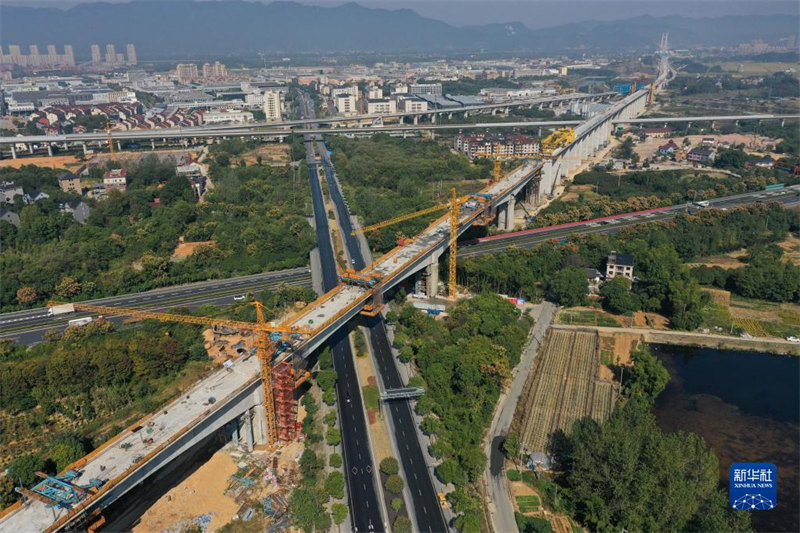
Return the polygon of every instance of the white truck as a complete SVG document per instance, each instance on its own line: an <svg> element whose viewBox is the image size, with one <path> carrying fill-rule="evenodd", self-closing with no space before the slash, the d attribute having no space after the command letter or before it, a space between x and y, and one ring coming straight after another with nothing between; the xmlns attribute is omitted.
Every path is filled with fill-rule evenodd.
<svg viewBox="0 0 800 533"><path fill-rule="evenodd" d="M709 207L710 203L709 201L697 201L693 202L693 205L700 208L704 208Z"/></svg>
<svg viewBox="0 0 800 533"><path fill-rule="evenodd" d="M48 312L48 316L56 316L75 312L74 304L60 304L49 307Z"/></svg>
<svg viewBox="0 0 800 533"><path fill-rule="evenodd" d="M80 318L74 319L68 321L68 327L72 327L85 325L91 323L93 319L91 318L93 317L84 317Z"/></svg>

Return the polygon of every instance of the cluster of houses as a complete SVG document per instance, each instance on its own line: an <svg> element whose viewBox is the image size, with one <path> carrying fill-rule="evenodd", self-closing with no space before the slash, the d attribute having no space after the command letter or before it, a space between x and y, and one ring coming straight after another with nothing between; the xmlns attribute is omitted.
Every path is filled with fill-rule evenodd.
<svg viewBox="0 0 800 533"><path fill-rule="evenodd" d="M0 187L0 219L18 227L20 223L19 214L6 208L5 206L14 204L18 196L24 205L30 205L51 197L46 192L33 189L24 192L23 187L13 182L1 182ZM80 200L73 200L58 205L61 211L72 215L75 220L81 224L85 224L88 220L91 209L88 204ZM63 192L76 192L80 193L80 178L72 173L66 173L59 178L59 184Z"/></svg>
<svg viewBox="0 0 800 533"><path fill-rule="evenodd" d="M159 129L198 126L205 123L204 119L205 109L198 109L170 108L156 113L144 113L142 105L138 103L112 103L96 105L57 105L33 112L28 116L29 120L34 122L37 128L48 134L59 134L71 131L75 133L87 133L87 128L83 125L74 123L80 116L103 116L113 130Z"/></svg>
<svg viewBox="0 0 800 533"><path fill-rule="evenodd" d="M601 284L605 280L609 280L619 276L634 280L633 270L634 266L634 257L630 254L625 254L612 250L607 257L605 272L604 274L593 268L586 268L589 293L597 293Z"/></svg>
<svg viewBox="0 0 800 533"><path fill-rule="evenodd" d="M658 155L673 158L676 162L685 161L702 164L710 164L714 162L717 149L731 149L732 145L730 143L723 141L718 142L714 137L704 137L698 146L692 147L678 145L673 139L669 139L665 144L659 146L657 150ZM756 157L747 162L747 167L774 168L776 160L770 156ZM668 127L662 130L671 131ZM659 131L663 128L657 128Z"/></svg>

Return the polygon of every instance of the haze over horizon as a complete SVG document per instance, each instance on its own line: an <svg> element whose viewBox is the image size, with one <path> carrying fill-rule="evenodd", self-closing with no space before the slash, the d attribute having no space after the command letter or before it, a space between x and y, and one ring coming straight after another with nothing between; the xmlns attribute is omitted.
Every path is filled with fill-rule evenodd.
<svg viewBox="0 0 800 533"><path fill-rule="evenodd" d="M410 9L425 17L435 19L457 27L495 23L519 22L532 29L544 28L573 22L621 20L646 15L657 17L669 15L679 15L692 18L740 15L800 14L800 3L778 0L732 1L716 0L664 2L657 0L581 0L562 2L546 0L360 0L353 2L338 0L302 0L294 2L305 5L330 7L350 3L356 3L366 7L389 9ZM96 0L2 0L2 4L10 6L69 8L79 4L104 3L205 1L217 1L224 2L230 0L104 0L100 3ZM576 9L565 9L565 5L571 5ZM274 3L270 1L259 1L263 4Z"/></svg>

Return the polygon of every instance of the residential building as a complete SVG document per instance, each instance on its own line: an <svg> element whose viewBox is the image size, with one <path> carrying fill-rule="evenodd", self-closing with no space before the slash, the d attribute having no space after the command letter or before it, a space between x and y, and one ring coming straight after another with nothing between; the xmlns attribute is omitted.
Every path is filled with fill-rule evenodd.
<svg viewBox="0 0 800 533"><path fill-rule="evenodd" d="M367 91L367 98L372 99L382 99L384 95L383 94L383 89L380 87L369 87Z"/></svg>
<svg viewBox="0 0 800 533"><path fill-rule="evenodd" d="M127 186L127 172L123 169L115 169L105 172L103 180L103 185L105 189L115 189L125 191Z"/></svg>
<svg viewBox="0 0 800 533"><path fill-rule="evenodd" d="M349 94L340 94L335 97L335 106L337 111L341 114L345 116L354 116L357 112L356 99L353 95Z"/></svg>
<svg viewBox="0 0 800 533"><path fill-rule="evenodd" d="M613 278L616 276L622 276L627 278L633 280L634 257L629 254L622 254L615 251L611 251L607 258L605 278L608 280Z"/></svg>
<svg viewBox="0 0 800 533"><path fill-rule="evenodd" d="M409 112L423 112L428 110L428 102L421 98L413 97L408 98L398 98L398 102L400 111Z"/></svg>
<svg viewBox="0 0 800 533"><path fill-rule="evenodd" d="M424 95L441 96L443 95L441 83L433 83L427 84L415 83L408 86L408 93L415 96Z"/></svg>
<svg viewBox="0 0 800 533"><path fill-rule="evenodd" d="M0 221L4 221L9 223L18 228L20 224L20 219L17 213L0 208Z"/></svg>
<svg viewBox="0 0 800 533"><path fill-rule="evenodd" d="M331 88L331 95L333 99L340 95L351 95L356 98L358 98L358 86L354 85L349 86Z"/></svg>
<svg viewBox="0 0 800 533"><path fill-rule="evenodd" d="M367 114L378 114L395 113L397 110L396 105L396 101L391 99L367 99Z"/></svg>
<svg viewBox="0 0 800 533"><path fill-rule="evenodd" d="M198 69L197 65L193 63L189 63L185 64L181 63L181 64L176 65L176 73L179 83L187 83L192 81L198 78Z"/></svg>
<svg viewBox="0 0 800 533"><path fill-rule="evenodd" d="M672 133L672 129L668 127L656 127L652 128L644 128L643 131L647 137L660 138L664 138L669 137Z"/></svg>
<svg viewBox="0 0 800 533"><path fill-rule="evenodd" d="M102 63L102 58L100 48L98 44L91 44L91 61L93 65L98 65Z"/></svg>
<svg viewBox="0 0 800 533"><path fill-rule="evenodd" d="M220 110L209 110L203 114L203 124L237 123L245 123L252 122L254 118L252 113L248 111L222 109Z"/></svg>
<svg viewBox="0 0 800 533"><path fill-rule="evenodd" d="M713 160L714 153L712 150L700 148L693 148L688 152L687 156L687 160L691 162L707 163Z"/></svg>
<svg viewBox="0 0 800 533"><path fill-rule="evenodd" d="M673 140L669 140L666 144L659 146L658 150L659 154L664 155L670 155L675 153L675 152L680 150L680 148Z"/></svg>
<svg viewBox="0 0 800 533"><path fill-rule="evenodd" d="M29 205L36 202L50 198L50 195L44 192L36 190L37 189L32 189L30 192L23 195L23 201Z"/></svg>
<svg viewBox="0 0 800 533"><path fill-rule="evenodd" d="M138 60L134 44L127 44L126 47L127 59L128 57L127 64L130 65L136 65L138 62Z"/></svg>
<svg viewBox="0 0 800 533"><path fill-rule="evenodd" d="M87 224L91 209L85 202L76 200L63 204L62 208L61 210L66 213L71 213L76 221L81 224Z"/></svg>
<svg viewBox="0 0 800 533"><path fill-rule="evenodd" d="M538 139L526 135L518 134L501 135L497 134L476 134L472 135L457 135L454 144L455 150L466 153L470 158L492 155L504 156L516 155L514 156L537 155L540 151L540 144Z"/></svg>
<svg viewBox="0 0 800 533"><path fill-rule="evenodd" d="M117 56L114 44L106 44L105 61L107 65L113 65L117 64Z"/></svg>
<svg viewBox="0 0 800 533"><path fill-rule="evenodd" d="M599 289L601 282L603 278L602 274L597 270L593 268L586 268L587 276L588 287L590 293L597 293Z"/></svg>
<svg viewBox="0 0 800 533"><path fill-rule="evenodd" d="M81 180L79 176L71 172L67 172L58 177L59 186L63 192L70 193L74 193L81 194L82 188Z"/></svg>
<svg viewBox="0 0 800 533"><path fill-rule="evenodd" d="M217 61L212 64L208 63L204 63L203 68L202 66L203 77L207 79L218 79L227 77L227 70L224 64Z"/></svg>
<svg viewBox="0 0 800 533"><path fill-rule="evenodd" d="M280 122L282 121L283 93L279 90L267 90L264 94L264 114L265 112L267 122Z"/></svg>
<svg viewBox="0 0 800 533"><path fill-rule="evenodd" d="M714 137L704 137L701 141L701 145L703 146L712 147L714 146L716 141Z"/></svg>
<svg viewBox="0 0 800 533"><path fill-rule="evenodd" d="M7 203L14 203L14 196L24 196L23 188L19 185L13 182L2 182L0 185L0 204Z"/></svg>

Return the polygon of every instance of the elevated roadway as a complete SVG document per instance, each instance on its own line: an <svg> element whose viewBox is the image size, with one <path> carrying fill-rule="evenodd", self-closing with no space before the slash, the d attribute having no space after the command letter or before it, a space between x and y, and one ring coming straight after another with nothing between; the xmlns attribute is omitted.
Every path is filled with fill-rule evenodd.
<svg viewBox="0 0 800 533"><path fill-rule="evenodd" d="M212 280L150 290L141 292L90 300L84 303L122 307L148 308L158 310L179 306L192 308L202 305L222 305L234 303L234 297L256 292L266 289L275 289L282 285L293 286L303 285L310 286L311 274L308 266L292 269L241 276L219 280ZM0 314L0 338L11 338L22 344L34 344L43 340L44 333L49 329L66 327L68 320L91 315L84 313L55 316L49 316L45 307Z"/></svg>
<svg viewBox="0 0 800 533"><path fill-rule="evenodd" d="M204 410L197 416L195 402L176 400L167 408L145 419L135 428L130 428L114 438L108 446L82 460L76 467L84 471L83 478L95 476L107 469L106 461L114 461L116 477L99 474L106 482L98 494L86 498L76 510L51 510L37 500L13 507L0 518L0 532L28 530L33 524L38 531L74 527L83 514L102 509L152 472L171 452L169 447L184 436L207 430L210 417L220 428L245 412L258 412L261 402L254 392L242 400L240 393L254 386L260 395L258 365L249 360L236 362L234 372L219 371L196 385L197 397L214 392L213 408ZM406 277L424 268L431 268L436 275L428 277L438 280L438 258L449 244L449 224L446 214L432 223L410 243L396 248L362 269L362 276L380 276L380 285L374 289L353 285L339 285L282 323L286 326L300 326L314 330L308 337L295 340L290 350L277 356L280 360L305 358L355 316L376 291L387 291ZM555 161L548 161L544 164L527 163L484 190L492 199L488 206L470 209L465 206L459 218L459 233L464 231L482 215L481 210L490 207L496 209L513 202L514 195L536 179L545 179L545 166L560 164L564 154L584 155L590 153L614 118L633 118L643 107L641 91L616 104L610 113L591 121L582 129L574 142L555 154ZM130 459L109 455L115 450L114 445L119 439L140 438L141 427L160 428L157 435L142 442L146 452ZM248 417L250 432L264 435L263 423ZM212 416L214 412L224 413L218 417ZM161 421L161 416L168 417L168 421Z"/></svg>

